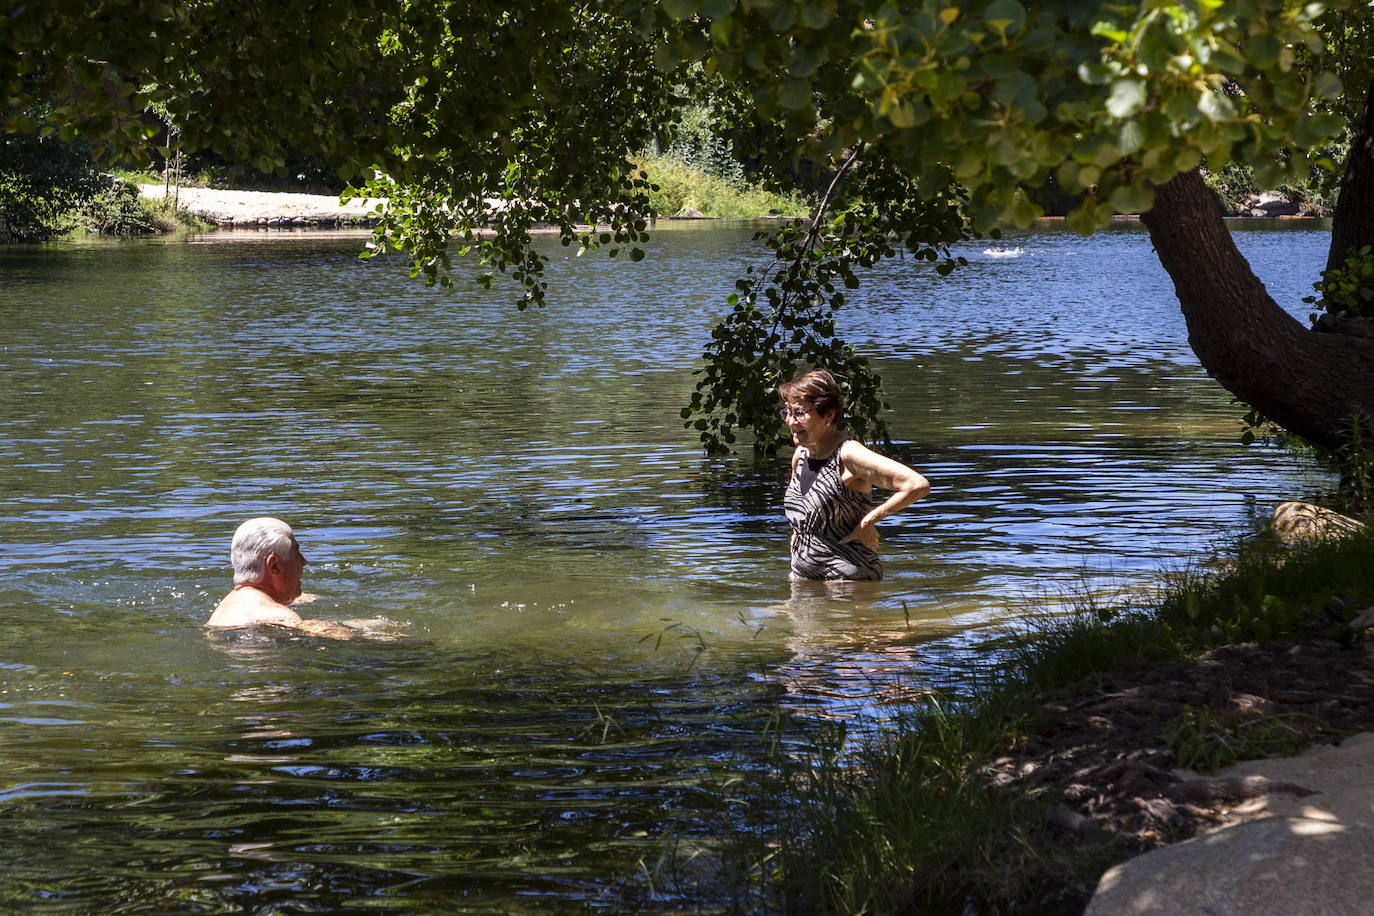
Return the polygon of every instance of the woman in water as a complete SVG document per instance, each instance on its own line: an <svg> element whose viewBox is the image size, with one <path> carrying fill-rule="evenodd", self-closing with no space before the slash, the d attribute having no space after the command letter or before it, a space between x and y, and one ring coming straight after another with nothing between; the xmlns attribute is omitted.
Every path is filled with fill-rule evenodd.
<svg viewBox="0 0 1374 916"><path fill-rule="evenodd" d="M883 567L876 552L878 537L874 524L928 494L931 486L921 474L848 438L837 428L843 413L843 396L833 376L824 370L814 370L778 387L784 405L781 413L790 430L796 447L792 460L792 474L784 498L785 513L791 526L791 576L800 579L881 579ZM886 500L874 506L870 491L874 485L893 492Z"/></svg>

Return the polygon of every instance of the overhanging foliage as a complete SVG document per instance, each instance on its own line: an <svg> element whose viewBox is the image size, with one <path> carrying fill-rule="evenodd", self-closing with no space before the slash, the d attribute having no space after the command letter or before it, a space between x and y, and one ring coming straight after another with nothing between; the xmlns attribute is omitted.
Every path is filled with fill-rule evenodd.
<svg viewBox="0 0 1374 916"><path fill-rule="evenodd" d="M1104 225L1114 212L1149 210L1157 188L1198 165L1247 164L1261 184L1306 180L1314 168L1330 168L1321 151L1357 108L1348 102L1368 73L1372 14L1367 4L1267 0L1121 3L1066 0L896 4L886 0L618 0L509 4L439 0L272 0L32 4L10 0L0 8L0 96L8 105L7 130L32 132L40 126L22 113L36 100L52 102L59 136L96 136L137 157L159 128L143 111L159 102L179 126L186 149L207 148L270 170L286 145L319 155L386 205L373 249L402 249L427 281L446 283L453 249L476 252L488 270L512 272L522 285L522 305L544 299L543 260L531 247L531 227L548 222L571 244L639 257L649 217L642 179L626 164L678 110L683 85L709 78L739 119L743 153L784 173L804 163L833 170L858 149L869 176L892 176L837 202L818 231L788 230L771 242L780 268L746 275L707 355L709 364L687 416L712 450L729 444L735 426L752 426L767 449L779 429L757 393L803 360L827 364L844 372L868 432L881 434L876 379L865 362L833 335L833 313L854 270L897 251L936 252L959 234L948 219L955 185L974 232L1030 223L1040 208L1022 189L1053 181L1077 198L1068 223L1084 233Z"/></svg>

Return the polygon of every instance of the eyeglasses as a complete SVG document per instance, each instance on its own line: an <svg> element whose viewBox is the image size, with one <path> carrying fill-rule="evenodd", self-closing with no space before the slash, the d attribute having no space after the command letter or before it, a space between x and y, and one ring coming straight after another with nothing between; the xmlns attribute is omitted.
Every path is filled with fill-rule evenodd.
<svg viewBox="0 0 1374 916"><path fill-rule="evenodd" d="M789 406L779 410L779 417L785 422L792 418L803 420L812 415L812 408L803 406Z"/></svg>

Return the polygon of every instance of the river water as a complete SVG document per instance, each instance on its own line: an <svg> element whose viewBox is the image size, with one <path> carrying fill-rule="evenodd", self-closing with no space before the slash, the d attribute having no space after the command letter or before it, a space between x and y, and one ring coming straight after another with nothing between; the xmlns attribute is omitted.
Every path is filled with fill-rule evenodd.
<svg viewBox="0 0 1374 916"><path fill-rule="evenodd" d="M788 585L780 492L785 464L703 459L679 417L703 343L744 265L757 257L750 225L665 226L638 265L555 250L548 306L520 313L511 285L425 289L397 261L358 262L359 237L268 233L0 249L0 848L0 904L43 912L453 912L728 907L739 888L721 874L721 844L770 816L732 785L768 767L775 738L814 720L873 716L886 697L942 679L991 631L1069 591L1135 590L1257 522L1275 503L1330 483L1301 457L1238 443L1240 408L1196 366L1169 283L1140 228L1126 225L1088 239L1049 230L963 248L970 265L947 279L908 259L878 268L845 316L844 333L878 362L892 399L895 454L931 478L932 496L883 526L886 581L832 589ZM306 555L311 617L383 616L409 622L410 640L395 644L246 643L208 639L200 625L229 585L228 538L242 518L274 514L294 524ZM1326 231L1250 223L1237 240L1277 298L1298 313L1325 256Z"/></svg>

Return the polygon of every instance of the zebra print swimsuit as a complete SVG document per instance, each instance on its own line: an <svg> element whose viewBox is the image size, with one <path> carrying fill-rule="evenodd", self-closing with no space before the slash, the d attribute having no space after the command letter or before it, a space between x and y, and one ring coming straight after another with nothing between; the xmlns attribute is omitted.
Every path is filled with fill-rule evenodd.
<svg viewBox="0 0 1374 916"><path fill-rule="evenodd" d="M871 494L855 492L844 485L840 453L843 441L816 472L815 481L803 492L800 473L794 473L784 496L784 509L792 530L791 573L794 578L813 579L882 579L882 564L876 552L857 542L839 543L859 522L872 507ZM807 452L799 457L799 464L807 460Z"/></svg>

